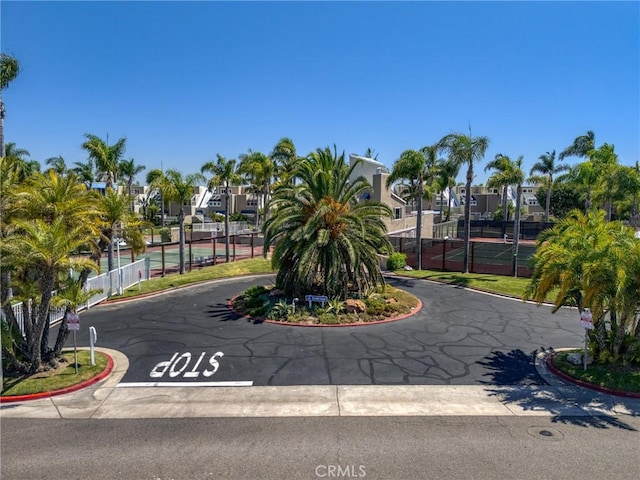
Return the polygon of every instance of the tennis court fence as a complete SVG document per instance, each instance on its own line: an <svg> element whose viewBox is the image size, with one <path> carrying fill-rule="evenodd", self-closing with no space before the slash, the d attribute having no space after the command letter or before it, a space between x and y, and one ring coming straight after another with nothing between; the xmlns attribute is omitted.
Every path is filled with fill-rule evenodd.
<svg viewBox="0 0 640 480"><path fill-rule="evenodd" d="M496 241L492 242L475 240L471 239L470 243L469 256L469 272L474 273L482 273L502 275L512 275L514 254L516 259L517 277L531 277L533 272L529 265L529 261L535 252L535 245L530 243L519 243L517 253L513 244ZM459 239L422 239L422 269L463 272L464 268L463 262L464 254L464 241ZM407 265L417 267L417 242L415 238L388 237L395 251L407 254Z"/></svg>

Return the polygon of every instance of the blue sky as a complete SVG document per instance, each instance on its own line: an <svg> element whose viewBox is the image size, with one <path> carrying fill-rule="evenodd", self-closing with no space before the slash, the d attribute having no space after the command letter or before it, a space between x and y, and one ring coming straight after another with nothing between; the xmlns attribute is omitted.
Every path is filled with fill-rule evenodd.
<svg viewBox="0 0 640 480"><path fill-rule="evenodd" d="M483 164L500 152L514 158L523 154L526 172L545 151L560 151L589 129L595 131L597 144L614 143L621 163L630 165L640 158L640 2L177 2L1 2L1 50L21 60L22 73L2 95L6 105L5 138L30 152L42 164L47 157L62 155L68 164L87 159L81 147L84 132L111 140L127 136L126 156L149 168L173 168L192 174L218 153L232 159L250 149L268 153L282 136L292 137L300 155L334 143L348 154L374 149L380 161L390 166L404 149L418 149L456 131L487 136L491 141ZM480 164L474 184L486 181L488 174Z"/></svg>

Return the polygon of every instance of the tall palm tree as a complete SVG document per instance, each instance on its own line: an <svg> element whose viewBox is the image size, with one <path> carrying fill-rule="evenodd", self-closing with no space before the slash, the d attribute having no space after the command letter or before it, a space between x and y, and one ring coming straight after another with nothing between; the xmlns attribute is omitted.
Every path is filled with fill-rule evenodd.
<svg viewBox="0 0 640 480"><path fill-rule="evenodd" d="M94 161L97 169L105 179L107 189L112 188L117 179L119 171L119 163L125 151L126 145L126 138L120 138L116 143L111 145L94 134L85 134L86 141L81 146L87 151L90 159Z"/></svg>
<svg viewBox="0 0 640 480"><path fill-rule="evenodd" d="M279 183L295 183L296 169L301 158L297 156L297 153L295 145L291 139L287 137L282 137L274 147L270 156L276 165L277 175Z"/></svg>
<svg viewBox="0 0 640 480"><path fill-rule="evenodd" d="M369 147L368 147L363 155L363 157L372 159L377 160L378 155L376 151L375 153L375 150Z"/></svg>
<svg viewBox="0 0 640 480"><path fill-rule="evenodd" d="M456 179L459 172L459 165L448 159L441 159L438 163L436 171L436 182L440 191L448 190L447 212L445 221L449 221L451 214L452 192L453 187L456 185Z"/></svg>
<svg viewBox="0 0 640 480"><path fill-rule="evenodd" d="M51 167L58 175L65 175L68 169L65 160L61 155L56 157L51 157L45 160L45 163Z"/></svg>
<svg viewBox="0 0 640 480"><path fill-rule="evenodd" d="M495 156L494 160L489 162L485 167L485 172L491 170L495 171L488 180L487 185L490 188L502 188L502 214L503 222L505 223L509 220L508 209L508 189L510 184L509 171L512 167L510 158L499 153Z"/></svg>
<svg viewBox="0 0 640 480"><path fill-rule="evenodd" d="M184 205L189 203L194 193L194 187L200 182L206 181L203 175L199 173L193 174L189 174L185 176L180 172L174 169L168 169L165 175L163 191L167 200L177 203L180 207L178 216L179 224L179 271L181 275L185 273L184 249L185 243L184 220L185 215Z"/></svg>
<svg viewBox="0 0 640 480"><path fill-rule="evenodd" d="M18 75L20 71L20 64L18 60L1 52L0 57L0 157L5 157L4 122L6 112L4 103L2 99L1 91L7 89L9 85Z"/></svg>
<svg viewBox="0 0 640 480"><path fill-rule="evenodd" d="M18 181L23 182L33 174L40 172L40 165L38 161L29 159L30 155L29 151L18 147L12 142L8 142L5 147L5 156L6 158L14 161L14 166L18 174Z"/></svg>
<svg viewBox="0 0 640 480"><path fill-rule="evenodd" d="M212 191L216 190L220 186L224 187L225 193L225 213L224 217L225 223L225 246L226 262L230 262L230 248L229 239L230 229L229 225L230 205L231 194L230 189L231 185L239 183L242 178L237 172L235 159L227 159L219 154L217 154L217 162L206 162L201 168L201 173L210 173L212 176L208 183L208 189Z"/></svg>
<svg viewBox="0 0 640 480"><path fill-rule="evenodd" d="M416 235L416 247L417 263L416 268L421 271L422 263L422 223L423 201L425 194L425 183L430 175L429 169L430 165L425 154L426 150L422 152L411 150L405 150L394 163L391 171L386 181L387 189L395 182L399 180L406 180L413 181L415 185L415 198L417 202ZM433 158L436 152L432 149L429 151Z"/></svg>
<svg viewBox="0 0 640 480"><path fill-rule="evenodd" d="M273 179L276 173L276 164L272 158L260 152L256 152L249 150L247 154L240 155L240 162L238 166L238 172L246 177L260 195L262 199L261 204L263 211L263 220L267 219L267 205ZM256 227L258 224L258 212L256 212Z"/></svg>
<svg viewBox="0 0 640 480"><path fill-rule="evenodd" d="M134 211L134 205L132 191L133 182L136 176L147 168L143 165L138 165L135 163L135 159L131 158L132 159L124 160L126 159L121 160L118 167L119 173L126 181L127 185L127 191L132 200L131 205L131 211Z"/></svg>
<svg viewBox="0 0 640 480"><path fill-rule="evenodd" d="M607 220L611 220L613 201L625 193L621 192L617 183L620 166L618 162L618 156L614 150L614 145L604 143L603 145L588 152L589 160L593 163L597 176L593 191L593 198L598 204L606 206Z"/></svg>
<svg viewBox="0 0 640 480"><path fill-rule="evenodd" d="M588 153L595 148L595 135L593 131L587 131L585 135L579 136L575 138L573 143L562 151L559 155L559 159L562 160L566 157L571 157L588 158Z"/></svg>
<svg viewBox="0 0 640 480"><path fill-rule="evenodd" d="M160 169L153 169L148 172L146 177L146 181L148 185L151 190L157 190L160 197L160 204L161 226L165 227L165 196L163 190L165 183L165 177L164 172Z"/></svg>
<svg viewBox="0 0 640 480"><path fill-rule="evenodd" d="M570 165L564 163L556 164L555 161L555 149L551 152L547 152L539 157L539 161L534 164L530 171L530 176L529 181L532 183L542 183L546 186L547 190L545 209L545 221L549 222L551 197L554 181L554 175L570 170Z"/></svg>
<svg viewBox="0 0 640 480"><path fill-rule="evenodd" d="M271 203L274 213L266 221L263 228L265 236L265 255L269 246L275 246L272 258L273 267L277 269L276 284L288 296L299 296L310 293L319 293L334 298L345 299L351 289L363 293L378 285L385 285L376 254L391 251L382 217L391 217L390 207L379 203L358 201L362 194L371 189L371 185L362 177L350 178L357 164L347 165L343 153L339 156L334 145L333 153L330 148L318 149L301 162L299 173L301 181L299 185L281 184L275 188Z"/></svg>
<svg viewBox="0 0 640 480"><path fill-rule="evenodd" d="M464 235L464 243L463 264L464 274L469 272L470 221L471 186L473 179L473 168L474 162L482 160L489 144L489 139L484 136L473 137L471 134L467 135L460 133L453 133L443 137L437 144L437 148L447 153L449 159L459 165L467 164L465 194L464 217L465 226Z"/></svg>

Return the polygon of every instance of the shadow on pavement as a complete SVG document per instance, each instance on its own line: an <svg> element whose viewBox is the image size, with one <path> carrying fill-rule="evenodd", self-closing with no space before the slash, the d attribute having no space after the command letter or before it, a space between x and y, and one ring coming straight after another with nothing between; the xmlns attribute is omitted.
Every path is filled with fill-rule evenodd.
<svg viewBox="0 0 640 480"><path fill-rule="evenodd" d="M210 318L214 318L221 322L227 322L231 321L233 322L241 320L245 320L248 322L255 324L259 324L263 323L263 320L258 318L251 318L243 316L237 313L229 307L227 303L217 303L219 304L208 305L205 312Z"/></svg>
<svg viewBox="0 0 640 480"><path fill-rule="evenodd" d="M632 431L638 430L624 421L620 414L628 415L636 417L640 416L640 400L611 395L569 384L557 386L547 385L535 368L536 351L528 354L517 348L506 353L495 351L478 363L490 371L484 375L490 378L480 383L487 385L487 392L496 397L510 409L534 415L539 414L551 414L552 422L597 428L616 428Z"/></svg>

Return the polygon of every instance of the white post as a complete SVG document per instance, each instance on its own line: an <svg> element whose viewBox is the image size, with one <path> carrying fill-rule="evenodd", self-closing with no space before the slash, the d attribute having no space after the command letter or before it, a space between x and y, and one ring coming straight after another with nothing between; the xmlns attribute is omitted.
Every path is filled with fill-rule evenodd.
<svg viewBox="0 0 640 480"><path fill-rule="evenodd" d="M74 351L75 369L75 373L78 374L78 367L77 354L76 335L76 330L73 331L74 345Z"/></svg>
<svg viewBox="0 0 640 480"><path fill-rule="evenodd" d="M91 325L89 329L90 343L90 353L91 365L95 365L94 349L94 345L97 340L97 334L96 329L92 326Z"/></svg>
<svg viewBox="0 0 640 480"><path fill-rule="evenodd" d="M122 283L121 258L120 260L120 248L119 241L117 238L117 258L118 280L118 287L117 291L118 295L122 295L123 294Z"/></svg>

